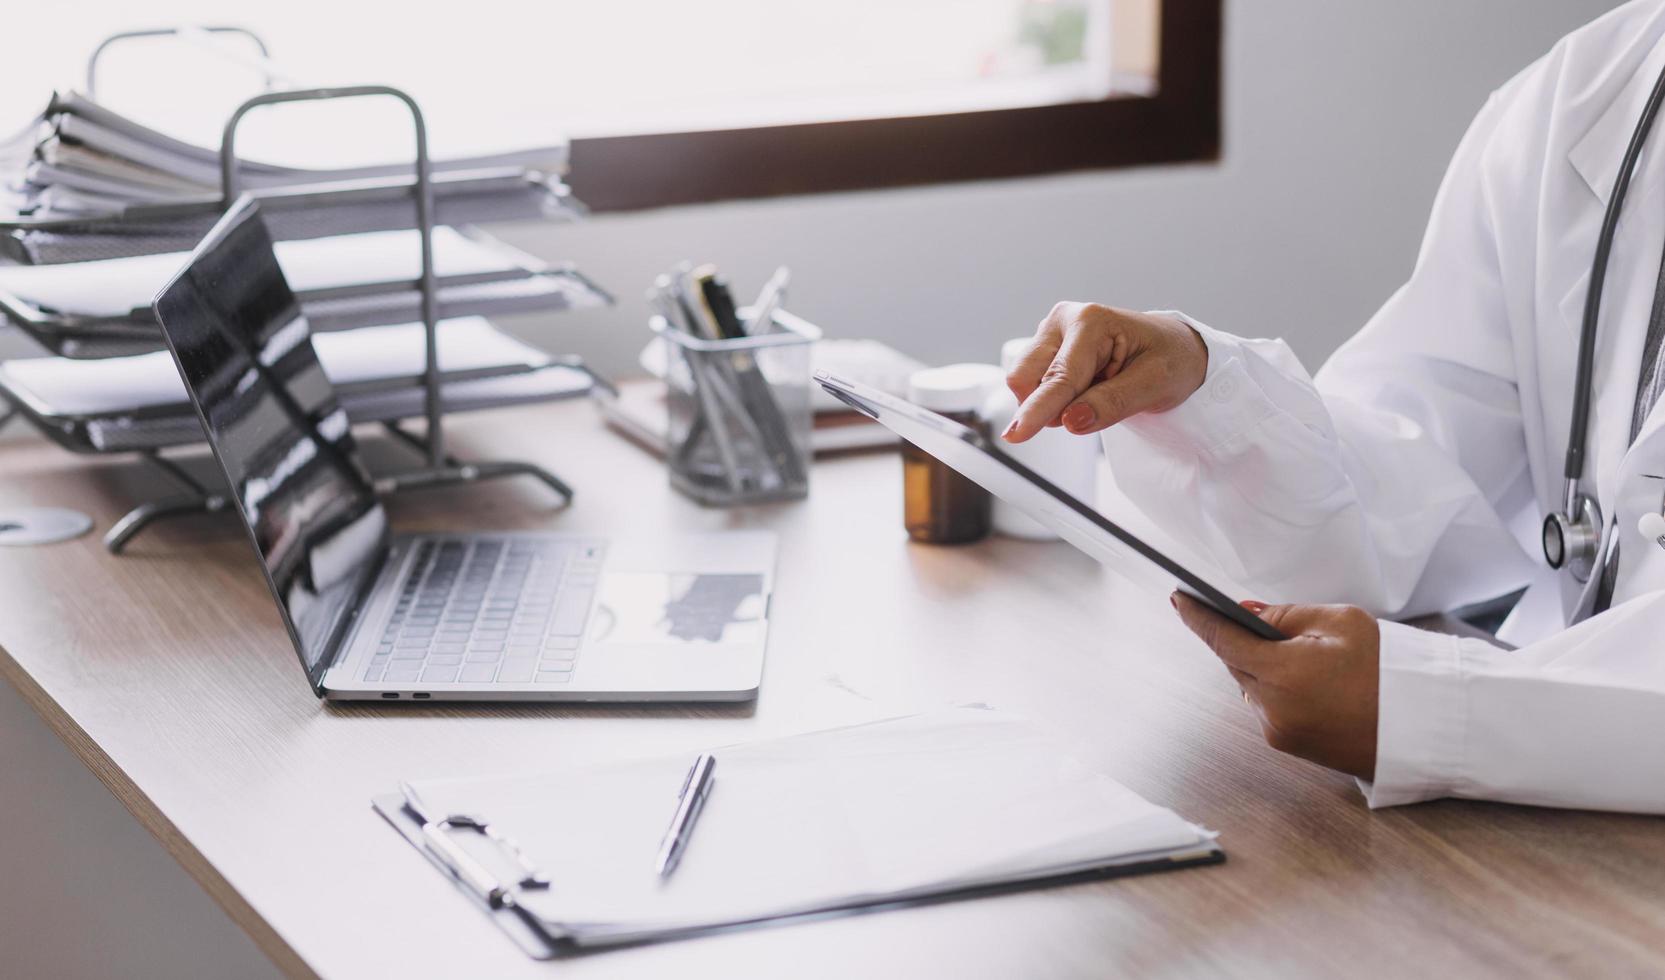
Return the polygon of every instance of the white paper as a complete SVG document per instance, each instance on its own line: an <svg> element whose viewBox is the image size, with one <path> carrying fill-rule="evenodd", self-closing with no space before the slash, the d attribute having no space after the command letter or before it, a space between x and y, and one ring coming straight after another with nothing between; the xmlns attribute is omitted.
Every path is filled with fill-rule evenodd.
<svg viewBox="0 0 1665 980"><path fill-rule="evenodd" d="M1026 723L987 709L963 709L716 750L715 783L676 872L666 880L655 875L654 858L692 758L655 759L543 775L415 783L430 811L480 814L517 841L553 884L548 892L524 891L521 902L554 928L591 941L818 910L887 897L910 897L1105 865L1138 856L1159 857L1208 845L1212 836L1074 760L1055 739Z"/></svg>
<svg viewBox="0 0 1665 980"><path fill-rule="evenodd" d="M170 253L58 265L0 267L0 291L43 312L90 317L124 317L149 308L155 296L188 261L190 253ZM396 230L275 243L274 250L289 286L298 294L365 283L413 282L421 273L418 233L413 230ZM524 268L521 258L505 247L479 243L446 226L435 227L432 241L436 277L470 276Z"/></svg>
<svg viewBox="0 0 1665 980"><path fill-rule="evenodd" d="M69 417L114 414L170 406L188 407L189 399L170 352L160 351L140 355L93 360L33 358L8 361L0 369L0 379L40 415ZM315 335L311 339L327 376L337 388L366 382L415 378L425 369L426 348L423 324L411 323ZM442 321L437 327L441 372L458 373L513 366L536 366L550 363L548 355L497 330L489 321L475 316Z"/></svg>
<svg viewBox="0 0 1665 980"><path fill-rule="evenodd" d="M391 107L368 111L362 99L277 108L253 114L239 129L237 149L244 181L253 186L409 174L414 150L408 115ZM151 106L153 119L137 120L72 92L58 96L60 110L47 120L55 132L43 141L49 150L59 135L118 165L130 162L177 176L207 189L220 187L219 144L231 103L221 110L203 111L201 106ZM430 159L433 172L494 167L529 167L555 173L565 170L568 154L565 140L554 132L536 134L479 126L463 120L428 119Z"/></svg>
<svg viewBox="0 0 1665 980"><path fill-rule="evenodd" d="M907 394L909 376L926 365L879 341L868 339L823 339L814 344L811 355L812 371L824 371L874 387L902 398ZM671 369L667 342L654 336L638 355L638 364L651 376L664 380ZM850 407L816 385L811 388L812 410L817 413L846 413ZM678 361L675 375L667 381L684 392L692 389L685 365Z"/></svg>

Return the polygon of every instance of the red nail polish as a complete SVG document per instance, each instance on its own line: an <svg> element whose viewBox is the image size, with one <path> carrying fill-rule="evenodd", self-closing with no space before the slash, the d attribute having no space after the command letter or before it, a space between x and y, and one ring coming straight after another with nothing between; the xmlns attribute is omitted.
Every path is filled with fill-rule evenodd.
<svg viewBox="0 0 1665 980"><path fill-rule="evenodd" d="M1091 406L1086 404L1078 404L1069 408L1064 414L1062 420L1069 429L1076 430L1083 429L1091 426L1095 419L1095 413Z"/></svg>
<svg viewBox="0 0 1665 980"><path fill-rule="evenodd" d="M1255 600L1243 600L1239 605L1258 616L1268 608L1268 604Z"/></svg>

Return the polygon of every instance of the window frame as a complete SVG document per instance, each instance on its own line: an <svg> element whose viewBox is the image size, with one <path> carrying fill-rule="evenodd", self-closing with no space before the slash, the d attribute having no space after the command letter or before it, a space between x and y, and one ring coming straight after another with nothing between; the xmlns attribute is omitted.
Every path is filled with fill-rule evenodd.
<svg viewBox="0 0 1665 980"><path fill-rule="evenodd" d="M1223 0L1161 0L1158 81L1155 95L1117 94L1102 100L999 110L707 131L573 139L570 181L578 197L598 213L732 200L910 186L1168 163L1218 160L1221 142L1221 53Z"/></svg>

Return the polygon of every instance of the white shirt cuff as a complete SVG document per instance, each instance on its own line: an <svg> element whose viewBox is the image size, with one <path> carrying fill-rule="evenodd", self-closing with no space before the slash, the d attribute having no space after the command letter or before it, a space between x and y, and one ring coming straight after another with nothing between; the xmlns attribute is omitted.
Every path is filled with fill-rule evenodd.
<svg viewBox="0 0 1665 980"><path fill-rule="evenodd" d="M1468 707L1462 680L1461 643L1456 637L1386 621L1380 624L1380 654L1376 769L1374 782L1358 781L1371 809L1418 802L1451 795L1461 782L1468 723Z"/></svg>
<svg viewBox="0 0 1665 980"><path fill-rule="evenodd" d="M1179 311L1152 311L1154 315L1173 316L1195 329L1207 348L1208 364L1203 383L1185 402L1166 412L1137 415L1122 424L1145 438L1210 454L1230 449L1264 421L1280 411L1250 375L1246 363L1247 354L1238 337L1215 330Z"/></svg>

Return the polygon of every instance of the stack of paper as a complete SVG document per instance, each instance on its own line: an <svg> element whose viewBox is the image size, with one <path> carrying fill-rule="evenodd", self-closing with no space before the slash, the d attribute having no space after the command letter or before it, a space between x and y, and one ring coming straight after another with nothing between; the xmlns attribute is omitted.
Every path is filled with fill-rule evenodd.
<svg viewBox="0 0 1665 980"><path fill-rule="evenodd" d="M31 264L90 261L138 255L189 251L208 232L223 211L224 201L216 192L189 204L131 205L109 214L85 217L19 216L0 203L0 258ZM256 193L275 239L287 241L414 227L414 206L407 178L373 178L325 185L303 185ZM436 175L433 182L435 224L454 226L516 220L571 221L583 216L584 207L559 180L531 171L493 169Z"/></svg>
<svg viewBox="0 0 1665 980"><path fill-rule="evenodd" d="M202 442L200 426L170 353L160 352L90 361L51 357L0 361L0 395L19 407L36 426L68 449L84 452L155 450ZM438 333L445 408L450 413L577 396L591 390L591 376L499 331L481 317L442 321ZM425 364L425 330L419 322L314 336L313 344L345 410L354 422L384 422L417 417L423 413L421 378Z"/></svg>
<svg viewBox="0 0 1665 980"><path fill-rule="evenodd" d="M716 750L715 782L674 875L661 879L653 867L657 845L667 826L692 755L537 775L424 781L408 784L431 821L452 813L473 815L519 845L526 859L552 883L546 889L516 888L511 899L549 942L548 953L661 939L750 923L1040 885L1079 875L1133 873L1221 860L1213 835L1079 763L1059 741L1034 726L989 709L962 709ZM425 848L415 811L395 797L383 797L376 807L415 844Z"/></svg>
<svg viewBox="0 0 1665 980"><path fill-rule="evenodd" d="M665 455L669 422L667 385L678 385L686 391L691 383L685 367L672 378L664 342L656 337L639 354L639 364L658 381L625 382L615 391L596 391L597 405L604 420L611 428L657 456ZM905 396L908 377L925 365L878 341L861 339L820 339L812 349L812 369L857 378L885 391ZM827 394L817 386L812 386L811 402L814 414L811 435L811 450L818 455L854 451L895 448L899 440L887 429ZM776 317L792 317L782 310Z"/></svg>
<svg viewBox="0 0 1665 980"><path fill-rule="evenodd" d="M902 397L907 394L909 376L927 365L877 340L824 338L817 341L812 354L814 371L825 371L875 387L882 391ZM638 354L638 363L649 375L688 391L693 383L682 364L673 373L665 340L655 337ZM811 404L816 413L847 413L853 410L815 385Z"/></svg>
<svg viewBox="0 0 1665 980"><path fill-rule="evenodd" d="M149 304L158 291L187 262L188 254L174 253L45 266L0 266L0 312L49 350L71 358L116 356L162 348L162 339ZM276 256L314 331L326 332L405 322L420 317L420 295L415 285L421 267L416 231L385 231L275 244ZM432 242L441 317L556 311L602 305L608 296L570 266L550 268L530 256L496 242L470 238L448 227L435 228Z"/></svg>
<svg viewBox="0 0 1665 980"><path fill-rule="evenodd" d="M53 212L65 214L98 214L127 204L187 201L221 189L219 148L194 145L138 123L76 93L55 96L31 129L7 142L14 160L22 156L24 193ZM285 166L241 160L239 175L245 187L260 189L412 174L410 162L343 168ZM562 143L506 150L480 155L447 155L436 149L432 165L435 174L505 167L536 170L548 174L565 173L568 147ZM301 149L312 145L311 122L303 109L283 114L294 135L283 141ZM315 150L327 154L327 146Z"/></svg>
<svg viewBox="0 0 1665 980"><path fill-rule="evenodd" d="M55 96L35 123L0 144L0 253L16 261L47 263L189 249L204 234L223 206L218 147L194 144L141 124L73 92ZM278 240L413 226L415 217L409 191L412 168L409 162L347 167L280 165L244 159L239 170L240 187L261 197ZM436 221L444 225L576 215L582 210L560 179L567 166L567 144L556 140L543 145L448 154L435 147L433 162ZM271 116L293 132L266 133L276 143L329 156L330 147L320 147L304 107Z"/></svg>

